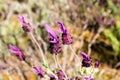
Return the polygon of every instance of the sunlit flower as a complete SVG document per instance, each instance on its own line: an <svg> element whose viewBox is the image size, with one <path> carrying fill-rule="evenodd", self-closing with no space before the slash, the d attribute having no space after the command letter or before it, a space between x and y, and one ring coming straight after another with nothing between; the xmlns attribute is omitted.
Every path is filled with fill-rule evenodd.
<svg viewBox="0 0 120 80"><path fill-rule="evenodd" d="M46 23L45 28L47 31L49 35L50 49L51 53L56 54L58 54L61 50L61 45L59 37L53 32L55 31L52 31L52 30Z"/></svg>
<svg viewBox="0 0 120 80"><path fill-rule="evenodd" d="M9 53L12 53L16 55L20 60L25 60L25 58L23 54L20 50L20 49L15 46L11 45L8 47L10 47L9 51L11 52Z"/></svg>
<svg viewBox="0 0 120 80"><path fill-rule="evenodd" d="M55 76L54 75L50 75L50 80L56 80Z"/></svg>
<svg viewBox="0 0 120 80"><path fill-rule="evenodd" d="M34 70L36 74L40 76L41 78L44 77L44 71L41 69L37 67L33 67Z"/></svg>
<svg viewBox="0 0 120 80"><path fill-rule="evenodd" d="M32 29L32 28L29 23L26 22L24 17L22 16L18 16L18 18L22 25L23 30L26 32L30 32Z"/></svg>
<svg viewBox="0 0 120 80"><path fill-rule="evenodd" d="M92 60L86 53L82 52L81 53L82 58L83 56L82 65L84 67L90 67L92 62Z"/></svg>
<svg viewBox="0 0 120 80"><path fill-rule="evenodd" d="M96 61L94 66L96 67L94 68L98 68L99 67L99 63L100 62Z"/></svg>
<svg viewBox="0 0 120 80"><path fill-rule="evenodd" d="M65 80L64 77L65 79L65 75L62 70L58 70L57 73L57 77L58 75L59 80Z"/></svg>
<svg viewBox="0 0 120 80"><path fill-rule="evenodd" d="M59 25L60 29L58 32L62 33L62 38L63 44L71 44L72 42L72 38L70 34L68 33L67 29L65 29L64 25L60 22L58 22L58 27Z"/></svg>
<svg viewBox="0 0 120 80"><path fill-rule="evenodd" d="M94 79L90 76L82 76L80 77L84 80L92 80Z"/></svg>

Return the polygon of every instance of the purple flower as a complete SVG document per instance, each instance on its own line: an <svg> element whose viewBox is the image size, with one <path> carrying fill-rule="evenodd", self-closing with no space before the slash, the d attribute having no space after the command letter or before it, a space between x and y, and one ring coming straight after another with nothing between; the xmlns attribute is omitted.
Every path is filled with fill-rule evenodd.
<svg viewBox="0 0 120 80"><path fill-rule="evenodd" d="M92 62L92 60L86 53L82 52L81 53L82 58L83 56L82 65L84 67L90 67Z"/></svg>
<svg viewBox="0 0 120 80"><path fill-rule="evenodd" d="M64 79L65 77L65 76L62 70L58 70L57 73L58 79L61 80L66 80Z"/></svg>
<svg viewBox="0 0 120 80"><path fill-rule="evenodd" d="M49 27L46 23L45 28L47 31L49 35L50 48L50 52L53 54L57 54L56 55L61 51L61 45L59 37L54 33L50 27Z"/></svg>
<svg viewBox="0 0 120 80"><path fill-rule="evenodd" d="M61 52L61 43L59 42L57 43L50 43L50 44L49 48L51 53L53 54L57 54L56 55L60 52Z"/></svg>
<svg viewBox="0 0 120 80"><path fill-rule="evenodd" d="M80 80L78 76L77 77L76 75L75 80Z"/></svg>
<svg viewBox="0 0 120 80"><path fill-rule="evenodd" d="M93 77L92 79L90 75L90 77L86 76L82 76L80 77L84 80L93 80Z"/></svg>
<svg viewBox="0 0 120 80"><path fill-rule="evenodd" d="M99 6L106 6L107 5L107 1L105 0L99 0Z"/></svg>
<svg viewBox="0 0 120 80"><path fill-rule="evenodd" d="M26 32L30 32L32 29L32 28L29 23L26 22L24 17L22 16L18 16L18 18L22 25L23 30Z"/></svg>
<svg viewBox="0 0 120 80"><path fill-rule="evenodd" d="M115 5L120 1L117 0L112 0Z"/></svg>
<svg viewBox="0 0 120 80"><path fill-rule="evenodd" d="M50 80L56 80L55 76L54 75L50 75Z"/></svg>
<svg viewBox="0 0 120 80"><path fill-rule="evenodd" d="M52 43L57 43L59 41L58 37L54 32L49 26L50 25L45 24L45 28L47 31L49 35L49 42Z"/></svg>
<svg viewBox="0 0 120 80"><path fill-rule="evenodd" d="M67 29L65 29L64 25L60 22L58 22L58 25L60 28L59 32L62 33L62 38L63 44L71 44L72 42L72 38L70 34L68 33Z"/></svg>
<svg viewBox="0 0 120 80"><path fill-rule="evenodd" d="M95 63L95 68L98 68L99 66L99 62L97 60Z"/></svg>
<svg viewBox="0 0 120 80"><path fill-rule="evenodd" d="M37 67L33 67L34 70L36 74L40 76L42 79L44 76L44 71L41 69Z"/></svg>
<svg viewBox="0 0 120 80"><path fill-rule="evenodd" d="M114 18L110 18L112 19L108 20L106 24L108 27L113 25L115 23L115 19Z"/></svg>
<svg viewBox="0 0 120 80"><path fill-rule="evenodd" d="M9 47L11 48L9 49L10 53L12 53L16 55L20 60L25 60L25 58L23 54L16 46L10 45Z"/></svg>

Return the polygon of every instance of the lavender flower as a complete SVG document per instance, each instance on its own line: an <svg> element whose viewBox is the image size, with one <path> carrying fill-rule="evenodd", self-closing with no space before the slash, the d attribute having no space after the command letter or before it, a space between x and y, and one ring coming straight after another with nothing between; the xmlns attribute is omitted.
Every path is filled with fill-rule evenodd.
<svg viewBox="0 0 120 80"><path fill-rule="evenodd" d="M25 58L23 54L16 46L10 45L9 47L11 48L9 49L10 53L12 53L16 55L20 60L25 60Z"/></svg>
<svg viewBox="0 0 120 80"><path fill-rule="evenodd" d="M99 6L107 6L107 1L105 0L99 0Z"/></svg>
<svg viewBox="0 0 120 80"><path fill-rule="evenodd" d="M92 60L88 55L83 52L81 52L81 56L83 57L82 64L83 67L90 67L92 62Z"/></svg>
<svg viewBox="0 0 120 80"><path fill-rule="evenodd" d="M115 5L120 1L117 0L112 0Z"/></svg>
<svg viewBox="0 0 120 80"><path fill-rule="evenodd" d="M90 75L90 77L86 76L82 76L80 77L84 80L93 80L93 77L92 79Z"/></svg>
<svg viewBox="0 0 120 80"><path fill-rule="evenodd" d="M32 29L32 28L29 23L26 22L24 17L22 16L18 16L18 18L22 25L23 30L26 32L30 32Z"/></svg>
<svg viewBox="0 0 120 80"><path fill-rule="evenodd" d="M76 75L75 80L80 80L78 76L77 77Z"/></svg>
<svg viewBox="0 0 120 80"><path fill-rule="evenodd" d="M108 20L106 24L108 27L114 24L115 23L115 19L114 18L110 18L112 19Z"/></svg>
<svg viewBox="0 0 120 80"><path fill-rule="evenodd" d="M36 74L40 76L42 79L44 76L44 71L41 69L37 67L33 67L34 70Z"/></svg>
<svg viewBox="0 0 120 80"><path fill-rule="evenodd" d="M99 63L100 62L96 61L94 66L96 67L94 68L98 68L99 67Z"/></svg>
<svg viewBox="0 0 120 80"><path fill-rule="evenodd" d="M63 44L71 44L72 43L72 39L70 34L68 33L67 29L65 29L64 25L60 22L58 22L58 25L60 28L59 32L62 33L62 38Z"/></svg>
<svg viewBox="0 0 120 80"><path fill-rule="evenodd" d="M46 23L45 28L47 31L49 35L50 49L51 53L52 53L57 55L61 50L61 45L59 37L54 33L50 27L49 27Z"/></svg>
<svg viewBox="0 0 120 80"><path fill-rule="evenodd" d="M56 80L55 76L54 75L50 75L50 80Z"/></svg>
<svg viewBox="0 0 120 80"><path fill-rule="evenodd" d="M58 75L59 80L65 80L64 77L65 79L65 75L62 70L58 70L57 73L57 77Z"/></svg>

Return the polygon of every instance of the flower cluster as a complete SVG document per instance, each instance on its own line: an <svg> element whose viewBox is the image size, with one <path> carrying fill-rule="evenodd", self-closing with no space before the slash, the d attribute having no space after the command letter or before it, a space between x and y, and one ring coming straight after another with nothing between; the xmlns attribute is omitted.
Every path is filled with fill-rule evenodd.
<svg viewBox="0 0 120 80"><path fill-rule="evenodd" d="M16 55L19 59L20 60L25 60L25 58L23 54L20 49L15 46L11 45L8 47L10 47L9 51L11 52L9 53L12 53Z"/></svg>
<svg viewBox="0 0 120 80"><path fill-rule="evenodd" d="M36 72L38 76L39 75L42 79L44 76L44 71L41 69L35 66L33 68L35 72L35 74Z"/></svg>
<svg viewBox="0 0 120 80"><path fill-rule="evenodd" d="M61 33L61 38L59 37L58 36L49 26L48 24L45 24L45 28L49 35L50 50L52 54L53 54L57 55L61 50L61 44L68 45L72 43L72 38L67 29L65 29L64 24L63 26L62 22L58 22L58 25L60 29L59 28L58 32ZM91 67L92 63L92 61L91 57L89 57L86 53L82 52L81 51L81 55L83 59L82 60L82 67L86 69L81 69L81 75L80 77L76 76L74 80L81 80L79 79L88 80L93 80L92 73L85 75L84 72L90 73L88 72L87 72L89 68L87 67ZM49 75L49 79L52 80L57 80L58 77L59 80L72 80L72 78L65 79L67 78L65 72L61 69L59 69L56 73L54 76L53 74L51 74ZM17 56L19 60L24 61L25 61L25 57L20 49L15 46L11 45L8 47L10 47L9 51ZM30 32L32 29L32 28L29 23L26 22L23 16L19 16L18 18L20 21L22 25L23 30L26 32ZM36 74L41 78L45 77L45 73L45 72L47 72L42 69L36 66L34 66L33 69ZM97 60L94 65L94 68L98 68L99 64L99 63ZM110 23L113 21L108 22ZM57 75L57 78L56 77L55 75L56 75ZM61 42L62 40L62 44ZM91 71L91 68L90 69Z"/></svg>
<svg viewBox="0 0 120 80"><path fill-rule="evenodd" d="M32 28L30 24L31 23L28 23L26 22L24 17L22 16L18 16L18 18L22 25L23 30L26 32L30 32L32 29Z"/></svg>
<svg viewBox="0 0 120 80"><path fill-rule="evenodd" d="M52 29L46 24L45 23L45 28L47 31L49 35L50 49L51 53L56 54L58 54L61 50L61 44L60 39ZM72 43L72 39L70 34L68 33L67 29L65 29L64 25L60 22L58 22L58 26L60 27L60 30L57 31L60 32L62 35L62 42L63 44L67 44L68 45Z"/></svg>
<svg viewBox="0 0 120 80"><path fill-rule="evenodd" d="M50 49L51 53L58 55L56 54L59 53L61 50L61 46L59 45L61 45L59 37L53 32L55 31L52 31L52 30L46 23L45 27L49 35Z"/></svg>
<svg viewBox="0 0 120 80"><path fill-rule="evenodd" d="M92 60L88 55L83 52L81 52L81 56L83 57L82 64L83 67L90 67L92 62Z"/></svg>
<svg viewBox="0 0 120 80"><path fill-rule="evenodd" d="M70 34L69 34L67 29L65 29L64 24L63 26L62 22L58 22L58 25L60 28L59 32L62 33L62 38L63 44L71 44L72 43L72 39Z"/></svg>
<svg viewBox="0 0 120 80"><path fill-rule="evenodd" d="M57 73L57 77L58 75L59 80L64 80L65 79L65 75L62 70L58 70Z"/></svg>
<svg viewBox="0 0 120 80"><path fill-rule="evenodd" d="M83 59L82 60L82 66L83 68L80 73L83 75L85 75L80 77L84 80L93 80L93 76L95 74L92 73L94 73L98 72L99 62L97 61L95 62L94 67L95 68L91 67L92 65L92 61L91 57L89 57L86 53L82 52L81 51L81 55ZM85 74L89 75L90 76L84 76L86 75ZM90 71L93 70L92 72ZM87 73L82 73L85 72ZM93 74L93 75L92 75L90 74Z"/></svg>

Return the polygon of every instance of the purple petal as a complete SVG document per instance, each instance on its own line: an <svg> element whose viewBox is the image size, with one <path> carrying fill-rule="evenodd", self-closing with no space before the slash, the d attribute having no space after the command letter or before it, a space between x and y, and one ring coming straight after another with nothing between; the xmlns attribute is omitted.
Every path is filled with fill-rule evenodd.
<svg viewBox="0 0 120 80"><path fill-rule="evenodd" d="M37 67L33 67L34 71L38 74L36 75L40 75L42 78L44 75L44 74L43 70Z"/></svg>
<svg viewBox="0 0 120 80"><path fill-rule="evenodd" d="M39 68L37 67L33 67L34 71L37 73L39 73Z"/></svg>
<svg viewBox="0 0 120 80"><path fill-rule="evenodd" d="M45 24L45 28L49 34L51 39L54 39L49 41L52 43L56 43L57 41L57 36L52 30L49 26L50 25Z"/></svg>
<svg viewBox="0 0 120 80"><path fill-rule="evenodd" d="M11 45L9 47L12 49L17 50L19 49L15 46Z"/></svg>
<svg viewBox="0 0 120 80"><path fill-rule="evenodd" d="M63 22L58 22L58 25L63 33L64 33L66 29L65 28L63 24L61 23Z"/></svg>
<svg viewBox="0 0 120 80"><path fill-rule="evenodd" d="M80 77L84 80L93 80L93 77L92 79L90 75L90 77L86 76L82 76Z"/></svg>
<svg viewBox="0 0 120 80"><path fill-rule="evenodd" d="M113 25L115 21L115 20L116 19L112 18L111 19L107 21L106 25L109 26Z"/></svg>
<svg viewBox="0 0 120 80"><path fill-rule="evenodd" d="M21 54L21 52L16 46L11 45L8 47L10 47L9 51L11 52L9 53L13 53L17 55Z"/></svg>
<svg viewBox="0 0 120 80"><path fill-rule="evenodd" d="M95 63L95 68L98 68L99 64L99 62L97 60Z"/></svg>
<svg viewBox="0 0 120 80"><path fill-rule="evenodd" d="M26 24L24 17L22 16L18 16L18 18L22 25L24 25L25 22Z"/></svg>
<svg viewBox="0 0 120 80"><path fill-rule="evenodd" d="M89 57L88 56L85 52L81 52L81 56L85 59Z"/></svg>
<svg viewBox="0 0 120 80"><path fill-rule="evenodd" d="M63 33L60 28L59 30L56 31L59 33Z"/></svg>
<svg viewBox="0 0 120 80"><path fill-rule="evenodd" d="M20 60L24 60L24 56L20 50L18 50L20 49L15 46L11 45L8 47L10 47L9 52L15 54Z"/></svg>
<svg viewBox="0 0 120 80"><path fill-rule="evenodd" d="M55 76L54 75L50 75L50 80L56 80Z"/></svg>
<svg viewBox="0 0 120 80"><path fill-rule="evenodd" d="M14 54L18 55L19 52L17 51L15 51L11 49L9 49L10 54L11 53L15 53Z"/></svg>

